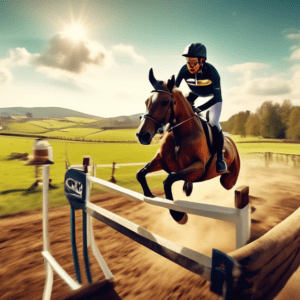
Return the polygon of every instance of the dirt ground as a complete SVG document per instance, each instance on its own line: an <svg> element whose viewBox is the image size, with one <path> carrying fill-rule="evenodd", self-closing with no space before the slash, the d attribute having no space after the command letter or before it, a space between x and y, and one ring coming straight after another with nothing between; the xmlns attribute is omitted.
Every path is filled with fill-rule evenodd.
<svg viewBox="0 0 300 300"><path fill-rule="evenodd" d="M154 299L158 300L177 299L221 299L209 291L209 282L143 247L98 221L93 220L94 232L98 247L115 277L115 289L122 299L131 300L145 300ZM0 220L0 299L6 300L21 299L37 300L42 298L45 283L44 260L41 254L43 249L42 234L42 212L34 212L29 214ZM187 225L178 225L172 220L167 210L142 203L131 202L121 197L111 194L92 197L92 202L124 217L169 240L210 256L213 247L227 253L235 249L235 229L233 225L225 222L190 215ZM253 158L242 159L242 170L236 187L246 185L250 187L250 202L254 210L252 216L251 240L256 239L287 217L300 206L300 170L293 167L275 163L266 168L264 162ZM49 215L51 248L52 255L71 276L75 278L71 251L69 206L56 209L52 209ZM197 184L191 197L194 201L229 206L233 206L234 190L224 191L217 178L208 182ZM298 269L275 300L293 300L300 299L300 267ZM83 282L87 282L84 270L81 236L81 212L76 212L77 242ZM69 287L55 274L51 299L59 299L70 292ZM94 282L104 277L94 257L90 254L91 269ZM178 199L184 198L181 190L181 182L173 187Z"/></svg>

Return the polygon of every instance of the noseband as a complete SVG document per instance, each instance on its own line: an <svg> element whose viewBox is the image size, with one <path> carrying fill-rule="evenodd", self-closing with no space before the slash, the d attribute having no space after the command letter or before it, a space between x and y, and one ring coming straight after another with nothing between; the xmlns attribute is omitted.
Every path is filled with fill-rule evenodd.
<svg viewBox="0 0 300 300"><path fill-rule="evenodd" d="M163 120L158 121L151 116L152 115L146 114L140 117L143 118L147 118L155 122L158 126L157 132L158 134L162 134L164 132L163 127L165 124L165 119L168 112L170 108L171 104L170 103L168 109L162 119ZM173 101L173 94L167 91L163 90L154 90L150 92L161 92L166 93L171 96L171 97Z"/></svg>

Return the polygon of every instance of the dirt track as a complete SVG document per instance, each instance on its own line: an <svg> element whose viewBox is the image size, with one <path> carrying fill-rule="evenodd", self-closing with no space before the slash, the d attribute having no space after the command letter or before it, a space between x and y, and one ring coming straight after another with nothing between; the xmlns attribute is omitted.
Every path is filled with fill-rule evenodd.
<svg viewBox="0 0 300 300"><path fill-rule="evenodd" d="M99 222L94 220L95 236L100 250L115 277L115 288L122 299L132 299L143 300L154 299L158 300L167 299L220 299L209 291L209 284L196 275L180 267L132 241ZM17 299L28 299L33 300L42 298L45 280L44 263L41 253L42 249L42 216L39 211L23 216L0 220L0 298L4 300ZM130 202L123 198L110 194L106 194L101 197L93 197L92 201L107 209L116 213L142 226L153 232L180 244L201 252L207 255L211 255L211 249L216 248L222 251L227 252L234 250L235 241L233 225L223 222L199 217L190 216L187 224L183 226L174 223L166 210L134 202ZM237 185L250 185L250 201L255 210L252 215L252 227L251 240L256 239L289 215L300 206L300 190L299 186L300 172L292 168L273 164L267 169L262 161L251 159L244 159L240 178ZM75 278L70 243L69 207L50 210L50 234L52 254L65 270ZM233 206L233 191L223 191L217 179L197 185L192 195L193 199L204 202L216 203L228 206ZM281 300L285 299L294 300L300 298L300 270L299 268L276 299ZM69 287L55 274L52 299L59 299L70 291ZM86 284L82 254L81 231L81 213L77 211L77 240L83 280ZM94 281L104 278L95 259L91 254L91 268ZM178 191L180 184L174 187L177 192L177 198L182 198L182 194Z"/></svg>

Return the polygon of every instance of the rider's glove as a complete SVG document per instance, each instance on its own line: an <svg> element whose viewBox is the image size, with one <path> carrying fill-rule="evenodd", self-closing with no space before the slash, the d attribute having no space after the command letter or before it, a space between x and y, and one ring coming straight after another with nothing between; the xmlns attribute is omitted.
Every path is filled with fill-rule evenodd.
<svg viewBox="0 0 300 300"><path fill-rule="evenodd" d="M196 113L198 114L201 113L201 109L198 107L194 107L195 114Z"/></svg>

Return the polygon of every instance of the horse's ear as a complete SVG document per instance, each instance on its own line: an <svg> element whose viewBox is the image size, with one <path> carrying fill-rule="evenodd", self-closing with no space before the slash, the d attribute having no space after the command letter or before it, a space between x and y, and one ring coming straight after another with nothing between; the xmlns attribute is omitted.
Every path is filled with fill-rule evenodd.
<svg viewBox="0 0 300 300"><path fill-rule="evenodd" d="M157 81L154 76L152 67L149 72L149 80L153 87L155 88L155 86L157 82Z"/></svg>
<svg viewBox="0 0 300 300"><path fill-rule="evenodd" d="M167 84L167 88L168 88L171 93L173 89L175 84L175 77L176 76L172 75L171 79L168 80Z"/></svg>

